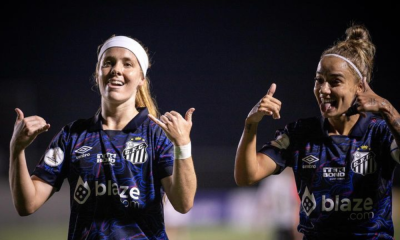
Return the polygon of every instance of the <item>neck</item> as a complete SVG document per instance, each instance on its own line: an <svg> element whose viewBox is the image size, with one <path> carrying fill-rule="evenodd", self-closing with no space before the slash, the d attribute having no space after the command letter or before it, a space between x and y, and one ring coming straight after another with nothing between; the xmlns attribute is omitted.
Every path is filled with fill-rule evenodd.
<svg viewBox="0 0 400 240"><path fill-rule="evenodd" d="M121 130L138 114L138 110L136 109L134 105L130 104L124 105L113 106L102 103L101 109L102 109L101 115L102 117L102 125L104 130Z"/></svg>
<svg viewBox="0 0 400 240"><path fill-rule="evenodd" d="M329 135L349 135L350 132L357 122L360 116L361 115L357 114L349 117L345 116L343 116L328 118L329 123L329 127L328 131Z"/></svg>

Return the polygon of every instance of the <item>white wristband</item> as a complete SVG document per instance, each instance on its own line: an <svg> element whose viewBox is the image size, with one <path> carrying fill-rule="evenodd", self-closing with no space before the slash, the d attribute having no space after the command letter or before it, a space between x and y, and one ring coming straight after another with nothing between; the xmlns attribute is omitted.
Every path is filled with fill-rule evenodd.
<svg viewBox="0 0 400 240"><path fill-rule="evenodd" d="M188 144L181 146L175 146L174 144L174 153L175 159L186 159L190 157L191 157L191 142L188 143Z"/></svg>

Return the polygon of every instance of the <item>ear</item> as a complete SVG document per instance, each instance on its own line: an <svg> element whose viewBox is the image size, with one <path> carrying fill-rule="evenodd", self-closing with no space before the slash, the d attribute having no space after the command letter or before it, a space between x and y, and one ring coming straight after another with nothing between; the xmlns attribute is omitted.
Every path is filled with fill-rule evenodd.
<svg viewBox="0 0 400 240"><path fill-rule="evenodd" d="M138 86L143 86L145 84L146 80L146 78L144 77L140 79Z"/></svg>
<svg viewBox="0 0 400 240"><path fill-rule="evenodd" d="M356 90L357 94L364 92L365 92L365 88L364 79L360 80L357 84L356 88L357 88Z"/></svg>

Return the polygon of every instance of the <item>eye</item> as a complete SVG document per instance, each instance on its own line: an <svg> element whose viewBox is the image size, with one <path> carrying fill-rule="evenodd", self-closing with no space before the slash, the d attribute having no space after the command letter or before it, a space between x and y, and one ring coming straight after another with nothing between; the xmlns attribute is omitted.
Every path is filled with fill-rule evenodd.
<svg viewBox="0 0 400 240"><path fill-rule="evenodd" d="M111 62L109 61L104 61L102 65L100 66L103 68L111 66Z"/></svg>
<svg viewBox="0 0 400 240"><path fill-rule="evenodd" d="M336 86L340 84L342 82L338 79L332 79L334 80L330 81L330 85L332 86Z"/></svg>
<svg viewBox="0 0 400 240"><path fill-rule="evenodd" d="M314 79L318 84L322 84L324 81L324 79L319 77L315 77Z"/></svg>
<svg viewBox="0 0 400 240"><path fill-rule="evenodd" d="M131 67L134 65L130 62L126 62L124 65L126 66L124 67Z"/></svg>

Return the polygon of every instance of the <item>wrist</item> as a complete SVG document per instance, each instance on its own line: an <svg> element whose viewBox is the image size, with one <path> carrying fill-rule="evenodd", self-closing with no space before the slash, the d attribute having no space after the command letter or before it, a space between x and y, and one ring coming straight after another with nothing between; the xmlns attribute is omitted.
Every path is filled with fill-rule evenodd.
<svg viewBox="0 0 400 240"><path fill-rule="evenodd" d="M172 141L175 147L176 146L181 146L186 145L191 142L190 136L189 138L178 139L172 140Z"/></svg>
<svg viewBox="0 0 400 240"><path fill-rule="evenodd" d="M254 130L258 128L258 126L259 122L249 121L247 120L249 119L246 119L245 124L245 129L248 131Z"/></svg>
<svg viewBox="0 0 400 240"><path fill-rule="evenodd" d="M384 115L389 114L387 113L391 113L391 106L390 101L389 103L386 99L382 99L380 103L379 104L379 113L383 114Z"/></svg>
<svg viewBox="0 0 400 240"><path fill-rule="evenodd" d="M181 146L174 145L174 155L175 159L186 159L192 156L191 151L191 142L188 143L184 145L179 145Z"/></svg>

